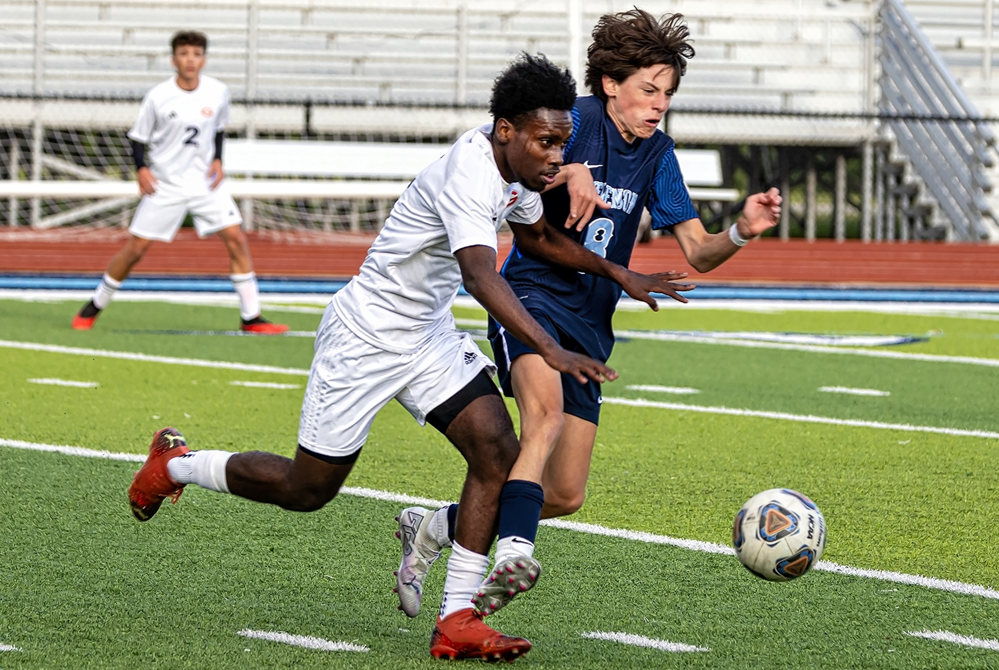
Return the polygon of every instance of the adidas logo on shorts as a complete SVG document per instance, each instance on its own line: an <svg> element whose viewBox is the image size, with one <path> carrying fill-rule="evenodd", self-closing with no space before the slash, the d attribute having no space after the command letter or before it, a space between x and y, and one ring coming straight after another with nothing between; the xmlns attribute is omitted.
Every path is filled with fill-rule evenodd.
<svg viewBox="0 0 999 670"><path fill-rule="evenodd" d="M475 353L469 352L464 352L464 362L467 366L475 361L477 357Z"/></svg>

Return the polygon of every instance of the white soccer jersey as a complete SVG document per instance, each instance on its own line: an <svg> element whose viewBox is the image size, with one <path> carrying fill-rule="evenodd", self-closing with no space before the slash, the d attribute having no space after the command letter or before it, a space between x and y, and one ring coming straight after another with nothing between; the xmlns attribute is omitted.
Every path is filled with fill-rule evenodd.
<svg viewBox="0 0 999 670"><path fill-rule="evenodd" d="M157 85L146 94L141 104L139 117L127 137L148 146L147 162L153 174L164 188L183 190L186 195L196 195L208 191L210 183L207 174L214 155L214 141L216 133L224 128L229 121L230 111L229 94L225 84L211 77L201 76L198 88L192 91L181 90L174 77Z"/></svg>
<svg viewBox="0 0 999 670"><path fill-rule="evenodd" d="M395 203L383 229L371 247L359 273L335 296L332 304L346 326L364 340L389 352L412 353L441 329L455 327L450 309L461 283L461 272L453 253L465 247L484 246L497 250L497 231L505 219L517 223L534 224L543 214L540 194L525 189L520 183L506 184L497 167L488 135L491 124L467 132L439 159L423 170Z"/></svg>

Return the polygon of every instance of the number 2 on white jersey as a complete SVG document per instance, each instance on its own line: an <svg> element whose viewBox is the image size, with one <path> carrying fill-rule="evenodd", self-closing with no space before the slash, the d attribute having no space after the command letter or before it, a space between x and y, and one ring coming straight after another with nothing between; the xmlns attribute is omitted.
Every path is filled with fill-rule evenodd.
<svg viewBox="0 0 999 670"><path fill-rule="evenodd" d="M183 142L184 145L189 145L197 147L198 143L197 138L200 132L199 128L195 126L188 126L185 128L185 132L190 134L185 138Z"/></svg>

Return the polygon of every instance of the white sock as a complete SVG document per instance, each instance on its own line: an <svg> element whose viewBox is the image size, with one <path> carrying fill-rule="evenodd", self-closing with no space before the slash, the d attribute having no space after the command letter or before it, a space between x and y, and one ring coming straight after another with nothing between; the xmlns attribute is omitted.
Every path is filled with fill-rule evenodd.
<svg viewBox="0 0 999 670"><path fill-rule="evenodd" d="M110 303L115 292L121 287L122 283L114 279L107 274L104 274L101 281L95 291L92 299L94 303L95 307L102 310Z"/></svg>
<svg viewBox="0 0 999 670"><path fill-rule="evenodd" d="M478 554L469 550L454 541L452 552L448 560L444 592L439 617L443 618L461 610L473 608L472 599L480 586L489 568L489 560L487 556Z"/></svg>
<svg viewBox="0 0 999 670"><path fill-rule="evenodd" d="M229 459L235 453L213 450L198 450L173 458L167 462L169 477L179 484L187 484L192 483L207 489L225 493L229 493L226 476L226 466Z"/></svg>
<svg viewBox="0 0 999 670"><path fill-rule="evenodd" d="M533 552L535 548L535 544L519 536L508 536L510 537L500 538L497 542L495 554L495 564L499 565L502 561L519 556L524 556L533 557Z"/></svg>
<svg viewBox="0 0 999 670"><path fill-rule="evenodd" d="M448 535L448 513L449 505L439 509L432 515L428 529L429 534L442 548L451 546L452 542Z"/></svg>
<svg viewBox="0 0 999 670"><path fill-rule="evenodd" d="M235 291L239 297L241 318L245 320L249 320L260 316L261 309L258 285L255 276L254 272L242 274L235 274L229 275Z"/></svg>

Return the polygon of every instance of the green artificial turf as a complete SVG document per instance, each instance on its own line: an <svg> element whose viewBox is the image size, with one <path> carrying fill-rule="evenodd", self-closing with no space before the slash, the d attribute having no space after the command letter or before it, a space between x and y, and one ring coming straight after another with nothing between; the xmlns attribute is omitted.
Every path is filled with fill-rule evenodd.
<svg viewBox="0 0 999 670"><path fill-rule="evenodd" d="M24 650L0 653L0 667L429 667L430 612L411 622L394 609L391 572L398 560L392 517L401 505L343 496L318 514L296 515L190 487L176 507L168 507L146 525L131 519L124 496L134 464L0 448L0 642ZM765 419L604 403L586 504L571 520L727 545L734 513L751 494L780 485L804 491L820 505L831 533L824 559L860 568L894 571L999 587L993 535L996 501L994 439ZM904 636L905 630L945 630L981 638L999 638L995 600L818 572L788 585L767 584L749 575L734 558L542 527L537 547L546 571L540 587L495 617L497 627L530 637L537 647L521 664L542 667L899 667L995 667L999 653ZM194 447L293 453L303 390L233 387L231 380L305 384L305 377L0 348L0 439L68 445L115 452L143 453L153 432L166 424L181 429ZM603 388L606 397L999 432L993 404L999 385L992 367L635 339L618 343L612 362L622 379ZM169 334L165 331L231 330L235 309L117 302L89 333L67 328L76 304L1 301L0 339L308 369L312 339ZM618 328L916 334L947 325L946 336L892 350L999 357L993 342L999 321L892 315L664 310L661 314L620 312ZM445 500L458 497L464 470L460 457L435 430L419 427L393 403L380 414L348 485ZM241 628L281 631L369 645L369 654L310 651L238 637ZM581 638L588 631L625 632L710 648L711 652L676 654ZM883 389L892 395L872 398L819 393L827 385ZM632 383L694 387L701 393L679 396L626 389ZM319 314L271 313L299 330L315 329ZM98 382L94 390L33 384L32 377ZM428 600L440 598L443 561L428 582ZM480 310L460 309L458 318L483 318Z"/></svg>
<svg viewBox="0 0 999 670"><path fill-rule="evenodd" d="M427 652L433 613L442 588L443 563L434 568L426 586L425 611L412 621L395 609L392 572L399 558L392 517L399 505L343 495L317 514L295 514L194 488L143 525L130 518L124 495L134 464L6 449L0 452L0 467L18 486L3 489L0 557L0 642L22 649L0 655L3 668L184 668L337 667L370 668L440 667ZM907 637L905 631L948 630L985 638L999 636L994 601L871 580L816 573L791 584L766 583L750 575L732 558L542 527L537 555L547 568L538 586L488 621L499 629L531 638L536 648L518 665L541 668L925 668L994 668L995 653ZM238 636L242 629L285 632L368 646L368 653L312 651ZM711 651L679 654L581 638L583 632L624 632L706 648Z"/></svg>

